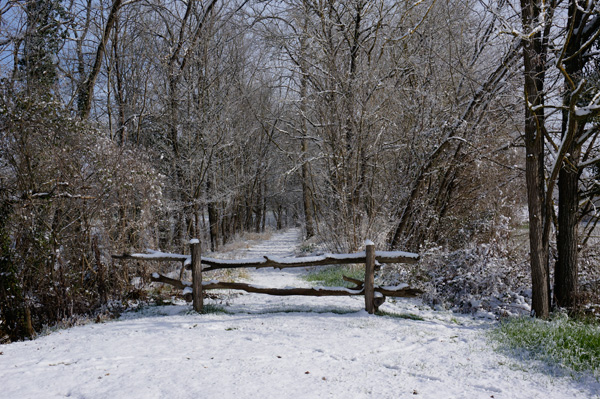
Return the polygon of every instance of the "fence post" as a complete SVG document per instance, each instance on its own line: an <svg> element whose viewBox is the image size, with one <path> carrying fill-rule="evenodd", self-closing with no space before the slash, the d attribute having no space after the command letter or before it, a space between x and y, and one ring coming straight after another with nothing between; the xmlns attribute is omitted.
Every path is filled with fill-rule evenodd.
<svg viewBox="0 0 600 399"><path fill-rule="evenodd" d="M203 312L203 300L202 277L201 252L201 248L200 243L198 239L192 239L190 242L191 256L192 278L192 283L193 309L197 312Z"/></svg>
<svg viewBox="0 0 600 399"><path fill-rule="evenodd" d="M364 290L365 288L365 310L370 314L374 314L375 310L374 299L374 280L375 258L375 244L369 240L365 240L366 253L365 276Z"/></svg>

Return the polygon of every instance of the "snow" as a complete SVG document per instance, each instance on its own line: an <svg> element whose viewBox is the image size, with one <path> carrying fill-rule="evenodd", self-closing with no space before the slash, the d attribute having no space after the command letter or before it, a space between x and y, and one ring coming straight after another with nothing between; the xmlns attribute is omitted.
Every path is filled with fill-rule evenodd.
<svg viewBox="0 0 600 399"><path fill-rule="evenodd" d="M375 245L373 241L367 239L366 241L365 239L364 245L367 246L371 246Z"/></svg>
<svg viewBox="0 0 600 399"><path fill-rule="evenodd" d="M408 284L398 284L400 285L390 286L382 286L381 288L384 290L394 291L401 290L408 287Z"/></svg>
<svg viewBox="0 0 600 399"><path fill-rule="evenodd" d="M192 244L198 244L200 243L199 239L191 239L189 243Z"/></svg>
<svg viewBox="0 0 600 399"><path fill-rule="evenodd" d="M350 294L357 294L361 292L363 290L355 290L345 287L313 287L318 291L345 291L349 293Z"/></svg>
<svg viewBox="0 0 600 399"><path fill-rule="evenodd" d="M400 399L405 398L599 398L600 382L586 377L575 379L568 376L554 375L542 367L493 351L485 333L496 322L440 311L433 311L417 299L383 303L380 309L387 313L416 315L425 320L370 315L365 312L363 297L278 297L256 294L230 294L226 300L206 301L206 305L223 306L229 313L195 314L188 304L147 308L126 314L118 320L100 324L92 324L56 331L32 341L0 345L1 397L14 399L75 397L92 398L354 398ZM304 272L302 268L280 270L264 269L250 270L250 284L273 287L300 286L308 284L298 277ZM274 236L274 242L288 246L289 256L299 233L296 229ZM286 251L277 245L277 256L284 256Z"/></svg>
<svg viewBox="0 0 600 399"><path fill-rule="evenodd" d="M417 259L419 258L419 255L415 253L406 252L402 251L376 251L376 256L381 257L391 258L398 257L403 257Z"/></svg>
<svg viewBox="0 0 600 399"><path fill-rule="evenodd" d="M363 252L359 252L350 254L326 254L326 256L332 259L341 260L343 260L364 259L366 256L366 251L361 251Z"/></svg>
<svg viewBox="0 0 600 399"><path fill-rule="evenodd" d="M135 253L130 255L130 256L141 259L146 259L148 260L164 258L170 258L174 260L186 260L191 257L188 255L169 253L164 252L150 249L146 249L147 253Z"/></svg>
<svg viewBox="0 0 600 399"><path fill-rule="evenodd" d="M586 117L591 115L600 111L600 105L590 105L592 106L582 107L576 107L575 111L575 115L578 117Z"/></svg>
<svg viewBox="0 0 600 399"><path fill-rule="evenodd" d="M327 255L317 255L319 256L295 257L290 257L270 256L266 257L271 261L282 264L294 264L301 263L314 262L323 261L327 259Z"/></svg>

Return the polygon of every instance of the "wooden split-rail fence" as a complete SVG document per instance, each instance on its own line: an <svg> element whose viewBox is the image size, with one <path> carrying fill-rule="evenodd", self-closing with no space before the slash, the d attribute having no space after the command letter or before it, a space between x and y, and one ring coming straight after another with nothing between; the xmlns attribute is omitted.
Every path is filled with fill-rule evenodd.
<svg viewBox="0 0 600 399"><path fill-rule="evenodd" d="M397 286L375 286L374 281L374 273L377 266L389 263L400 263L415 264L419 259L419 254L397 251L376 251L374 243L370 241L365 241L365 251L351 254L327 254L318 256L302 257L285 257L266 256L250 259L229 260L215 259L201 256L201 249L199 240L194 239L190 241L190 255L167 253L149 250L145 253L113 255L115 259L130 259L154 261L176 261L183 262L184 266L192 271L192 282L174 279L157 273L152 273L151 281L169 284L186 292L191 292L194 310L199 312L203 311L203 292L207 290L222 289L242 290L247 292L283 296L291 295L312 296L351 296L364 295L366 311L371 314L375 313L386 297L414 297L422 292L405 284ZM280 269L298 267L330 266L335 265L356 264L365 263L365 281L344 277L344 280L354 283L355 287L271 288L263 287L237 282L203 281L203 272L221 269L252 268L276 268Z"/></svg>

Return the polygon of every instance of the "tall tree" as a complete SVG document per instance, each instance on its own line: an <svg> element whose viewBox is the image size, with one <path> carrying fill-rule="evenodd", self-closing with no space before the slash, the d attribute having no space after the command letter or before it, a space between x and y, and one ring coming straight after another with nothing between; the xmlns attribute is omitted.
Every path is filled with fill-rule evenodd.
<svg viewBox="0 0 600 399"><path fill-rule="evenodd" d="M301 24L302 28L300 32L300 53L297 61L300 75L300 87L299 92L300 100L299 115L301 134L302 137L300 146L302 159L301 172L302 191L304 214L304 221L306 236L307 240L315 235L313 200L310 164L307 158L309 157L308 148L309 133L308 130L308 99L309 79L308 50L310 9L310 5L308 1L304 0L302 4Z"/></svg>
<svg viewBox="0 0 600 399"><path fill-rule="evenodd" d="M576 305L578 265L580 206L579 196L581 175L586 165L579 165L582 154L587 158L595 146L598 130L588 125L597 111L598 89L585 83L585 67L592 57L590 50L600 34L600 21L597 2L572 0L565 4L532 0L521 0L521 13L523 32L519 33L523 42L525 117L524 135L526 150L526 164L530 238L530 256L533 291L533 310L540 318L547 318L553 301L550 295L549 250L553 218L555 188L558 188L557 248L558 256L555 266L554 282L556 305L570 308ZM551 84L562 80L562 104L559 108L561 119L560 129L556 134L545 116L549 109L558 108L547 103L556 103ZM546 154L550 154L551 167L546 171ZM567 19L555 18L557 13L566 15Z"/></svg>
<svg viewBox="0 0 600 399"><path fill-rule="evenodd" d="M524 136L526 151L526 177L529 219L530 258L532 281L532 309L539 318L548 318L550 309L549 240L551 222L552 202L551 204L553 182L549 182L550 187L546 191L545 168L545 95L545 80L547 68L547 57L549 37L554 9L541 0L521 0L521 17L524 34L523 43L525 117Z"/></svg>
<svg viewBox="0 0 600 399"><path fill-rule="evenodd" d="M94 90L99 73L100 74L103 61L105 57L106 47L114 25L117 19L120 9L123 4L123 0L114 0L110 9L105 25L95 52L93 64L87 73L80 78L84 79L79 83L77 103L80 117L84 119L88 118L91 111ZM85 66L81 65L79 69L83 72ZM91 2L88 2L88 7L91 7Z"/></svg>
<svg viewBox="0 0 600 399"><path fill-rule="evenodd" d="M558 178L558 202L557 261L555 265L554 284L554 296L558 306L572 309L577 305L578 289L578 268L580 205L580 178L583 168L579 166L583 147L593 136L586 127L596 113L593 102L586 109L585 98L592 98L600 92L598 88L587 84L585 67L594 58L590 51L600 35L600 7L597 1L570 0L568 3L565 42L561 50L557 65L563 77L563 99L561 133L561 152L560 156L564 156ZM579 107L585 108L583 112Z"/></svg>
<svg viewBox="0 0 600 399"><path fill-rule="evenodd" d="M66 29L64 24L65 12L60 0L42 0L38 1L27 1L25 6L26 18L26 28L24 36L23 52L19 64L25 83L26 90L29 95L41 95L46 98L52 95L57 76L57 59L59 51L66 38Z"/></svg>

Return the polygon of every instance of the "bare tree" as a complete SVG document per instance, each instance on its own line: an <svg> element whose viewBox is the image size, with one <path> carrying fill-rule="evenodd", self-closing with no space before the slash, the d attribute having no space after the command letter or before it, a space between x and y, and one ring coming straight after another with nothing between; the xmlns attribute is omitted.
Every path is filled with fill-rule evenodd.
<svg viewBox="0 0 600 399"><path fill-rule="evenodd" d="M523 40L523 47L526 109L525 130L527 181L530 227L530 249L533 291L533 310L540 318L547 318L551 307L549 260L549 249L554 216L553 211L555 190L558 184L558 210L557 241L558 257L555 270L554 296L559 306L574 307L577 295L577 255L580 242L578 238L580 177L585 167L580 167L579 162L584 151L588 157L596 141L597 129L589 124L596 113L597 88L586 86L584 76L585 65L591 60L590 50L600 34L598 6L595 1L588 2L570 1L566 4L523 0L521 4L521 13L523 32L513 32ZM557 94L552 88L558 86L562 78L563 94ZM560 126L557 133L553 128L553 121L560 117ZM585 97L592 99L586 104L581 103ZM550 154L550 162L546 161L546 155ZM555 102L562 102L562 106L556 106ZM566 19L560 18L564 14Z"/></svg>
<svg viewBox="0 0 600 399"><path fill-rule="evenodd" d="M558 258L555 266L554 295L558 306L572 309L577 305L578 295L578 273L579 231L580 213L579 209L580 197L579 181L583 168L579 166L584 146L589 148L589 144L596 139L598 132L590 123L594 115L598 114L598 106L594 99L600 95L600 88L587 84L585 67L593 58L590 51L600 36L600 6L596 1L584 2L574 0L568 2L567 11L566 38L558 58L558 68L563 76L564 83L561 132L561 145L558 162L562 163L558 177L558 207L557 248Z"/></svg>

